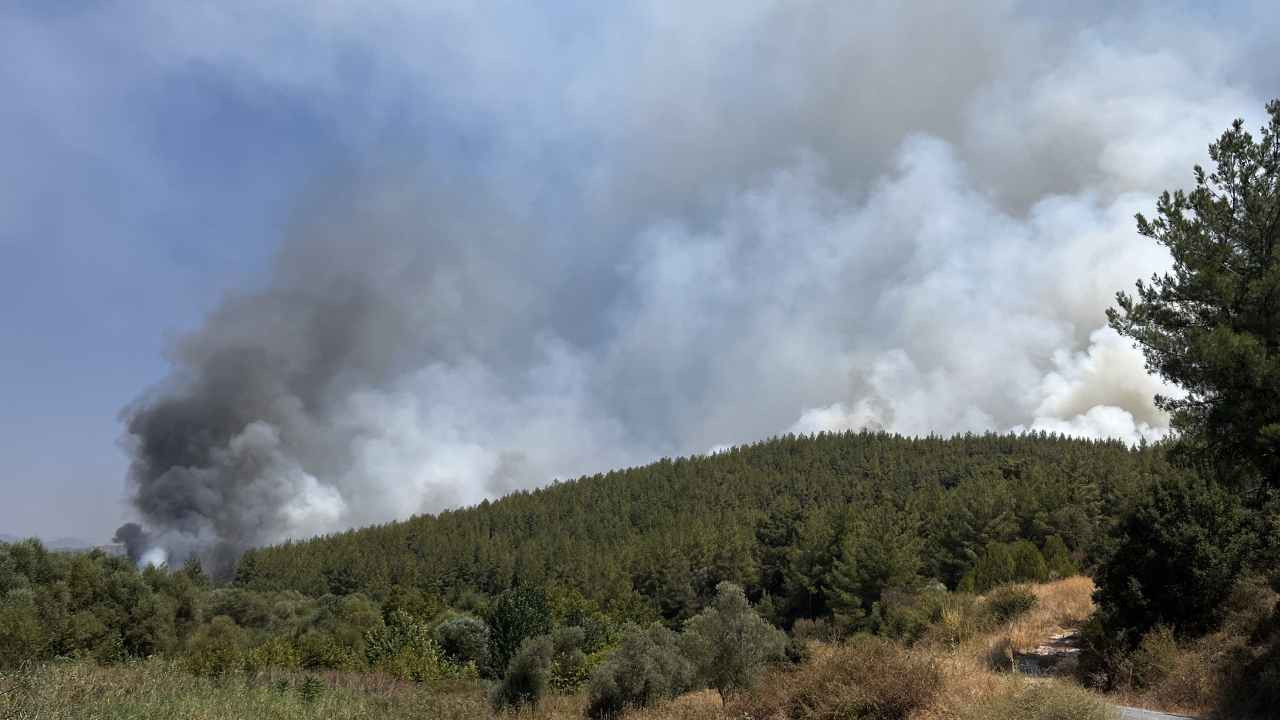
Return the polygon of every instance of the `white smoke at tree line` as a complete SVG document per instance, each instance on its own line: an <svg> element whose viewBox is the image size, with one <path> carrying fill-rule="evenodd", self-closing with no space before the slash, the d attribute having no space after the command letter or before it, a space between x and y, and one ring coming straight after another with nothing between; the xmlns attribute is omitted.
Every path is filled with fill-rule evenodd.
<svg viewBox="0 0 1280 720"><path fill-rule="evenodd" d="M447 167L353 180L350 195L304 210L264 291L230 300L181 347L176 388L142 405L137 432L159 436L135 475L144 515L167 547L219 539L241 547L452 507L565 477L796 431L872 428L914 434L1033 428L1135 440L1161 436L1166 421L1149 406L1160 385L1145 374L1139 353L1101 324L1115 291L1168 265L1163 251L1134 233L1132 217L1166 187L1184 186L1207 141L1235 115L1258 111L1262 102L1231 83L1233 72L1214 42L1187 42L1171 53L1138 21L1133 32L1098 32L1017 17L998 4L962 11L889 5L870 11L815 4L789 15L766 5L691 9L678 17L649 6L558 53L552 34L494 24L463 9L450 35L428 44L413 27L417 4L404 5L405 22L381 29L363 10L331 27L299 3L276 11L303 15L302 29L334 40L278 63L278 46L242 42L216 22L193 38L182 13L171 13L178 55L245 69L267 85L330 94L329 54L351 42L387 50L388 87L433 94L501 129L479 170ZM526 81L507 60L531 48L564 61ZM151 462L173 456L169 473ZM190 440L210 451L184 454ZM198 422L206 404L217 421ZM164 439L176 426L184 443Z"/></svg>

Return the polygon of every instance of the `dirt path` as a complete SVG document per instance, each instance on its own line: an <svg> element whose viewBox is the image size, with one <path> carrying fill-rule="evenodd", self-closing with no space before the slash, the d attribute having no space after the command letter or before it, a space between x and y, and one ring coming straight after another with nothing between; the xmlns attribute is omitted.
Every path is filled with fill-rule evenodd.
<svg viewBox="0 0 1280 720"><path fill-rule="evenodd" d="M1079 630L1067 630L1053 635L1044 643L1033 649L1015 654L1014 661L1019 672L1032 677L1049 678L1070 674L1075 668L1081 651ZM1190 716L1177 715L1139 708L1112 704L1117 711L1121 720L1196 720Z"/></svg>

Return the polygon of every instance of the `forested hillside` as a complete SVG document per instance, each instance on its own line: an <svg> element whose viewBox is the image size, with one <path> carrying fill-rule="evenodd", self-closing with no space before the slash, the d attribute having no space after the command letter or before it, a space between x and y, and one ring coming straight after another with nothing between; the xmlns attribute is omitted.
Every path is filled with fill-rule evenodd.
<svg viewBox="0 0 1280 720"><path fill-rule="evenodd" d="M1098 442L1040 434L913 438L869 432L777 438L709 456L668 460L519 493L474 507L250 552L241 561L235 582L257 590L296 590L312 596L361 590L380 600L410 587L454 605L470 606L517 586L549 586L578 592L617 615L639 619L647 615L674 623L703 607L720 581L739 583L757 601L765 599L780 623L841 612L871 611L883 588L932 578L954 588L971 575L990 545L1027 539L1038 548L1066 546L1072 561L1089 564L1106 529L1157 476L1171 473L1160 448L1131 449L1116 441Z"/></svg>

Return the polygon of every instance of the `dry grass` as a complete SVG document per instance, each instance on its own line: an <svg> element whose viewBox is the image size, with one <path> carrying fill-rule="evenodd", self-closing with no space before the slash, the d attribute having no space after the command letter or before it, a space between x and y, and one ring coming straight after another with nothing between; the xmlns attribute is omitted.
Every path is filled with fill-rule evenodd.
<svg viewBox="0 0 1280 720"><path fill-rule="evenodd" d="M942 674L937 660L929 654L909 650L893 642L879 638L863 636L818 655L810 665L798 670L773 672L766 676L754 691L732 698L726 709L730 717L766 720L905 720L932 704L942 687Z"/></svg>
<svg viewBox="0 0 1280 720"><path fill-rule="evenodd" d="M1073 577L1048 583L1023 586L1036 596L1037 602L1029 611L985 634L976 634L956 647L961 653L978 659L984 664L994 669L1008 670L1012 664L1014 654L1026 652L1046 643L1050 637L1080 628L1093 612L1092 594L1094 585L1088 577Z"/></svg>

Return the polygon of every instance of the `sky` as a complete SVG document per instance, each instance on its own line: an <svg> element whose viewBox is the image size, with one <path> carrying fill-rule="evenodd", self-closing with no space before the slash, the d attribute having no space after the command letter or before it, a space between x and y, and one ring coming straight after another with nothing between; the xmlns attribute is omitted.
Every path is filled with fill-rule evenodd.
<svg viewBox="0 0 1280 720"><path fill-rule="evenodd" d="M1145 375L1140 355L1104 326L1113 293L1168 265L1165 253L1135 233L1132 218L1166 188L1186 187L1209 142L1239 116L1255 127L1280 84L1273 53L1280 22L1266 2L1113 4L760 2L508 3L307 0L194 2L17 0L0 10L0 532L106 541L121 522L136 520L174 547L184 542L253 545L434 511L569 477L796 432L869 428L916 434L1040 429L1132 441L1162 437L1167 421L1150 406L1155 392L1178 392Z"/></svg>

